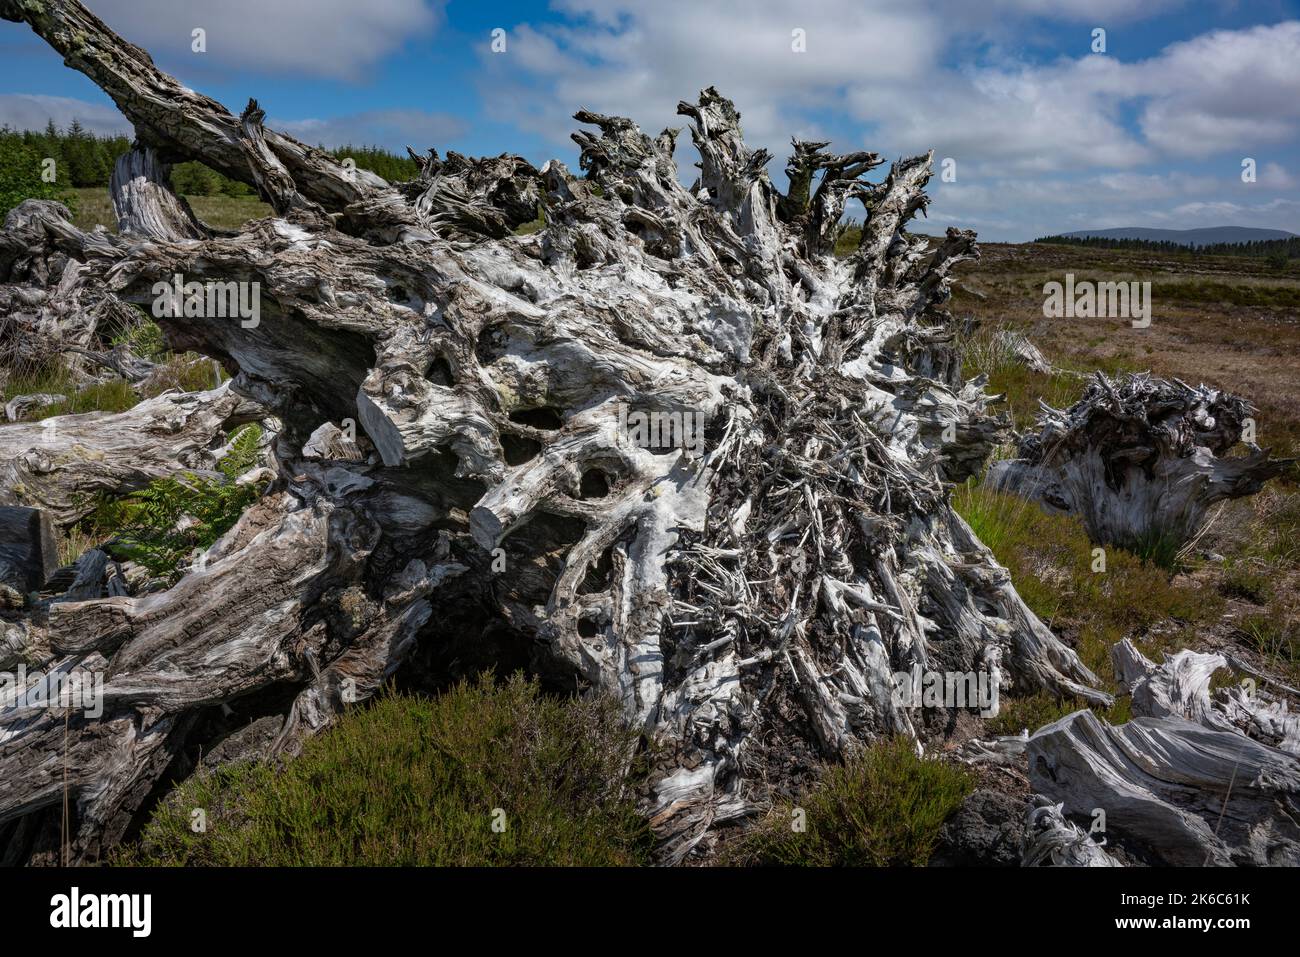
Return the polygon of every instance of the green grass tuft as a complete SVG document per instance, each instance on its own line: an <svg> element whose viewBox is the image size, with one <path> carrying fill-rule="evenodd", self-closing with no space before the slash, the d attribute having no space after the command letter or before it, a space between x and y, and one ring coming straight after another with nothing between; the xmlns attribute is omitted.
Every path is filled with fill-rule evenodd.
<svg viewBox="0 0 1300 957"><path fill-rule="evenodd" d="M1287 621L1270 614L1252 614L1243 618L1237 628L1247 644L1263 655L1269 665L1281 671L1292 683L1300 679L1300 631L1293 621Z"/></svg>
<svg viewBox="0 0 1300 957"><path fill-rule="evenodd" d="M1224 609L1223 596L1173 577L1167 568L1120 548L1106 548L1105 572L1093 572L1092 544L1077 517L1049 514L1025 499L987 489L971 481L953 491L952 504L1003 566L1007 567L1018 592L1032 611L1075 647L1081 658L1108 690L1116 691L1109 648L1127 636L1138 640L1144 654L1159 661L1159 653L1189 646L1199 625L1215 621ZM1063 701L1058 710L1043 701L1003 699L1002 712L994 721L1000 733L1016 733L1026 726L1031 731L1083 705ZM1112 719L1117 713L1113 707L1106 715Z"/></svg>
<svg viewBox="0 0 1300 957"><path fill-rule="evenodd" d="M1120 543L1124 548L1142 560L1153 564L1172 572L1182 570L1182 556L1187 540L1183 535L1162 530L1148 529L1145 533L1131 540Z"/></svg>
<svg viewBox="0 0 1300 957"><path fill-rule="evenodd" d="M237 229L247 222L273 215L271 208L257 197L249 195L233 196L218 193L214 195L189 195L185 197L198 218L208 225L220 229ZM116 232L116 216L106 187L83 187L70 191L76 205L73 224L84 230L91 230L97 226L103 226L110 232Z"/></svg>
<svg viewBox="0 0 1300 957"><path fill-rule="evenodd" d="M923 866L928 860L938 839L940 828L975 785L967 769L941 760L917 757L912 743L902 738L879 743L842 764L828 768L822 780L796 803L780 804L741 841L733 853L739 863L786 866ZM803 811L804 831L795 829Z"/></svg>
<svg viewBox="0 0 1300 957"><path fill-rule="evenodd" d="M126 380L116 379L92 385L78 391L76 382L67 371L56 365L46 368L13 375L4 385L1 405L20 395L40 393L64 395L64 400L48 406L33 409L25 416L25 421L38 421L58 415L77 414L95 411L120 412L133 407L140 399Z"/></svg>
<svg viewBox="0 0 1300 957"><path fill-rule="evenodd" d="M1259 605L1266 605L1273 598L1273 586L1268 574L1247 562L1230 560L1225 566L1220 589L1228 597L1240 599Z"/></svg>
<svg viewBox="0 0 1300 957"><path fill-rule="evenodd" d="M518 675L498 685L486 674L475 683L461 683L433 699L390 693L345 715L280 770L264 763L235 765L194 775L162 802L146 826L137 845L119 853L116 863L145 865L334 866L634 865L647 862L651 845L648 828L626 793L625 764L634 744L611 700L557 699L541 695L536 684ZM206 812L206 832L196 834L190 827L196 807ZM503 811L504 830L493 831L494 810Z"/></svg>
<svg viewBox="0 0 1300 957"><path fill-rule="evenodd" d="M520 225L514 231L514 235L528 235L544 229L546 225L545 210L543 205L539 203L537 209L537 215L535 219Z"/></svg>

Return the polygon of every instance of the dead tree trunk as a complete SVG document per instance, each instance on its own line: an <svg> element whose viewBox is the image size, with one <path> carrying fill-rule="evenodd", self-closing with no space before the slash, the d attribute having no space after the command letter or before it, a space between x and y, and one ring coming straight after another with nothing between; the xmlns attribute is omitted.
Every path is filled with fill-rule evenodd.
<svg viewBox="0 0 1300 957"><path fill-rule="evenodd" d="M58 248L58 236L46 225L68 219L67 208L49 201L28 201L6 215L0 238L0 367L5 373L34 371L59 358L74 360L63 364L89 380L88 363L77 359L78 350L85 350L101 332L110 334L137 322L137 312L118 298L82 262Z"/></svg>
<svg viewBox="0 0 1300 957"><path fill-rule="evenodd" d="M227 237L188 223L152 163L139 163L139 188L116 189L121 235L82 234L53 205L26 204L13 231L43 243L124 302L153 305L158 282L257 284L258 322L187 308L159 319L173 347L198 350L239 371L229 389L279 417L277 481L195 572L164 594L57 604L45 624L24 622L33 665L105 671L103 717L63 717L10 703L0 715L0 827L61 801L63 764L78 812L73 855L88 860L118 836L205 708L285 697L281 751L328 722L348 694L364 699L415 649L453 640L444 622L453 594L491 606L502 627L580 688L617 696L627 720L660 746L646 805L667 861L680 861L717 823L743 814L807 755L839 756L877 733L926 736L929 714L900 700L894 674L915 667L994 674L1005 690L1046 689L1106 704L1091 672L1022 603L1005 573L948 504L948 480L971 474L1003 433L979 385L961 382L946 301L951 267L976 255L973 233L952 230L935 246L905 230L925 205L930 155L898 161L879 184L860 178L878 162L872 154L826 155L818 144L796 144L794 190L783 198L766 176L767 155L745 148L735 107L711 88L681 106L702 162L694 188L680 186L671 129L649 138L628 119L579 112L582 179L552 161L539 172L517 157L428 159L417 181L394 187L264 127L254 102L240 118L175 82L73 0L0 0L0 16L25 21L114 98L159 162L195 158L257 188L276 214ZM851 196L868 206L861 247L845 261L829 255L835 224ZM311 437L327 421L357 437L351 454L329 461ZM546 229L528 236L510 232L544 204ZM23 284L27 274L11 265L1 280Z"/></svg>
<svg viewBox="0 0 1300 957"><path fill-rule="evenodd" d="M1113 837L1144 863L1184 866L1297 866L1300 862L1300 720L1277 691L1295 692L1222 655L1182 650L1157 667L1126 639L1111 648L1115 672L1124 691L1131 696L1132 720L1114 727L1089 710L1081 710L1029 734L966 743L959 756L969 764L1026 765L1030 782L1036 791L1028 812L1023 853L1024 865L1111 866L1117 863L1103 848ZM1211 675L1228 665L1245 676L1240 684L1210 692ZM1081 830L1064 815L1091 822L1089 833Z"/></svg>

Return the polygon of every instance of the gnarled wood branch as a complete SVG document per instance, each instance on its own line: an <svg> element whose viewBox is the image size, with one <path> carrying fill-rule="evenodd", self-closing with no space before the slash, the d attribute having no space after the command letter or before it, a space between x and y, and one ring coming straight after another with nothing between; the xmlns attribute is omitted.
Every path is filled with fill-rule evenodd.
<svg viewBox="0 0 1300 957"><path fill-rule="evenodd" d="M47 418L39 422L10 424L0 431L0 504L37 507L46 510L59 526L71 525L94 509L96 494L119 495L147 486L151 481L187 470L213 469L224 435L239 425L259 420L267 414L264 408L226 383L214 390L195 393L168 392L120 414L98 412Z"/></svg>

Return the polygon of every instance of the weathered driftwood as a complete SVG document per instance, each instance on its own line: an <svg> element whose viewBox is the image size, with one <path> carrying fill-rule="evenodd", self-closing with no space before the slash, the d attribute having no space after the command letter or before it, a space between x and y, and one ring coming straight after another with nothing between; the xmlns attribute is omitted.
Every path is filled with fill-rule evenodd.
<svg viewBox="0 0 1300 957"><path fill-rule="evenodd" d="M1051 374L1053 368L1041 351L1024 334L1004 329L995 333L995 346L1030 371L1042 374Z"/></svg>
<svg viewBox="0 0 1300 957"><path fill-rule="evenodd" d="M1133 697L1133 714L1153 717L1176 716L1187 718L1210 729L1241 733L1300 757L1300 716L1290 714L1287 699L1271 691L1272 681L1252 670L1262 681L1246 680L1210 694L1210 680L1215 671L1231 666L1234 670L1241 670L1241 665L1218 654L1206 654L1183 650L1169 656L1163 665L1157 666L1142 655L1128 639L1112 647L1112 656L1118 680Z"/></svg>
<svg viewBox="0 0 1300 957"><path fill-rule="evenodd" d="M1094 543L1147 549L1162 541L1178 546L1193 538L1202 527L1206 511L1215 502L1257 493L1266 481L1282 473L1291 462L1271 459L1268 450L1258 448L1247 425L1251 409L1244 399L1216 390L1134 374L1112 381L1099 371L1080 400L1063 412L1044 405L1036 431L1021 438L1017 458L996 462L988 475L989 485L1041 503L1045 509L1079 515ZM1247 455L1227 456L1240 441L1246 446Z"/></svg>
<svg viewBox="0 0 1300 957"><path fill-rule="evenodd" d="M109 187L120 233L176 241L206 237L212 232L198 220L186 200L170 190L170 166L160 161L154 149L137 144L116 161Z"/></svg>
<svg viewBox="0 0 1300 957"><path fill-rule="evenodd" d="M10 642L51 668L103 669L104 715L95 719L16 708L0 713L0 824L38 848L39 820L70 791L77 820L66 841L73 859L91 859L121 835L164 769L202 727L207 708L232 707L248 720L284 715L271 750L283 751L380 686L411 653L465 640L452 603L487 610L477 623L573 686L615 695L627 720L657 744L646 806L667 861L681 860L719 822L740 815L799 754L841 755L877 734L924 734L923 709L899 702L894 674L915 667L991 672L1004 689L1046 689L1107 704L1090 671L1026 607L993 557L949 506L944 481L974 473L1005 432L978 383L963 383L945 303L952 265L976 256L973 233L951 230L935 245L905 230L924 205L931 156L899 160L879 184L860 178L879 161L871 154L827 155L819 144L795 144L795 186L783 197L765 175L766 154L745 148L735 107L712 88L680 107L702 161L693 189L679 185L672 130L649 138L627 119L579 112L582 179L554 161L538 172L517 157L429 159L417 180L396 188L264 127L255 102L240 117L175 82L73 0L0 0L0 17L25 21L113 98L136 127L140 157L113 197L129 229L116 236L79 232L56 204L25 203L0 247L28 251L1 279L17 284L61 261L108 298L151 306L157 281L257 283L258 322L181 312L159 317L170 344L219 358L239 375L208 398L163 397L188 410L190 455L241 413L236 396L278 416L276 482L180 584L160 594L57 603ZM184 235L157 164L195 158L257 188L276 214L233 235ZM844 261L828 255L836 224L850 196L868 206L860 247ZM108 431L59 420L87 450L120 448L138 409ZM71 497L58 486L42 491L47 507L67 520ZM547 225L534 235L512 235L541 201ZM649 438L635 423L676 423L677 433ZM354 453L333 440L355 431Z"/></svg>
<svg viewBox="0 0 1300 957"><path fill-rule="evenodd" d="M21 419L34 410L46 408L67 400L67 396L61 394L47 393L30 393L16 396L4 405L5 418L11 422Z"/></svg>
<svg viewBox="0 0 1300 957"><path fill-rule="evenodd" d="M0 367L25 372L39 370L56 361L75 376L91 379L87 364L72 350L89 348L99 334L112 334L139 322L139 312L123 302L81 262L57 248L57 238L48 228L49 223L70 218L66 206L48 201L29 201L8 212L0 236Z"/></svg>
<svg viewBox="0 0 1300 957"><path fill-rule="evenodd" d="M134 354L126 343L118 343L108 350L100 351L85 349L75 346L68 346L65 352L83 356L95 365L111 373L112 377L123 379L135 385L147 382L158 368L157 364Z"/></svg>
<svg viewBox="0 0 1300 957"><path fill-rule="evenodd" d="M52 599L53 603L86 601L106 597L122 597L129 594L129 588L124 579L120 563L116 562L105 552L97 548L91 548L82 554L71 567L71 581L64 587L59 589L59 594Z"/></svg>
<svg viewBox="0 0 1300 957"><path fill-rule="evenodd" d="M1126 640L1114 648L1117 675L1131 691L1134 718L1122 726L1109 725L1085 709L1035 732L1027 746L1031 782L1036 790L1063 804L1069 813L1088 817L1104 811L1107 833L1116 833L1143 850L1154 861L1174 865L1300 865L1300 761L1294 752L1296 728L1282 704L1269 705L1241 687L1210 696L1209 675L1225 663L1223 657L1181 651L1157 668Z"/></svg>
<svg viewBox="0 0 1300 957"><path fill-rule="evenodd" d="M40 509L17 507L0 507L0 600L13 607L22 607L26 595L39 589L57 566L57 549L53 526L47 513Z"/></svg>
<svg viewBox="0 0 1300 957"><path fill-rule="evenodd" d="M97 493L119 495L143 487L153 480L185 470L212 469L225 434L236 426L261 419L267 412L259 403L236 391L227 383L216 389L197 393L168 392L122 413L97 412L53 417L36 422L0 426L0 504L45 508L57 525L69 526L93 509Z"/></svg>
<svg viewBox="0 0 1300 957"><path fill-rule="evenodd" d="M1028 742L1028 730L1024 729L1021 734L1000 736L985 740L974 738L962 745L957 754L957 758L968 765L987 764L998 766L1014 766L1022 764Z"/></svg>
<svg viewBox="0 0 1300 957"><path fill-rule="evenodd" d="M1300 796L1300 720L1289 712L1286 699L1269 693L1271 682L1257 672L1261 685L1251 680L1209 692L1212 673L1228 664L1223 656L1180 650L1159 666L1144 657L1127 638L1112 648L1116 677L1132 700L1133 722L1113 728L1087 711L1080 711L1033 734L969 741L958 754L965 763L1028 768L1033 786L1042 792L1031 802L1026 822L1024 865L1109 866L1115 863L1092 838L1064 817L1064 813L1104 824L1104 832L1122 836L1127 846L1154 862L1187 865L1220 864L1293 864L1300 860L1300 831L1295 822Z"/></svg>
<svg viewBox="0 0 1300 957"><path fill-rule="evenodd" d="M1054 866L1067 867L1115 867L1123 866L1106 852L1101 843L1095 841L1077 825L1065 818L1062 804L1055 804L1040 795L1032 795L1026 815L1024 839L1021 856L1021 865L1028 867Z"/></svg>
<svg viewBox="0 0 1300 957"><path fill-rule="evenodd" d="M356 442L342 429L327 421L311 434L302 448L303 457L329 460L360 461L365 458Z"/></svg>

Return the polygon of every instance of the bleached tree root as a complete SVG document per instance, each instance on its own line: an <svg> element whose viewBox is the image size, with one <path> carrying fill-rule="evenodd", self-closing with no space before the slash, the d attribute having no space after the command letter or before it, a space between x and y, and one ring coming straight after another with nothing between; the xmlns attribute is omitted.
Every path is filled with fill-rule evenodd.
<svg viewBox="0 0 1300 957"><path fill-rule="evenodd" d="M1157 667L1127 639L1112 647L1116 675L1131 699L1133 720L1115 728L1088 711L1079 711L1034 733L967 742L958 755L965 763L1027 768L1032 786L1040 792L1030 804L1023 852L1025 865L1108 866L1117 862L1102 849L1109 834L1121 838L1124 847L1148 862L1183 865L1292 865L1300 861L1300 834L1296 813L1300 798L1300 720L1288 710L1287 700L1270 692L1275 683L1233 661L1230 667L1246 676L1240 683L1210 692L1211 676L1230 662L1221 655L1179 651ZM1063 815L1091 822L1086 833Z"/></svg>
<svg viewBox="0 0 1300 957"><path fill-rule="evenodd" d="M1126 640L1115 647L1116 671L1131 692L1134 718L1122 726L1110 726L1089 711L1080 711L1038 731L1026 743L1032 786L1063 804L1070 814L1094 817L1104 812L1106 833L1119 835L1143 850L1152 860L1171 865L1300 865L1300 760L1296 756L1297 725L1282 702L1266 703L1263 691L1233 686L1210 696L1209 675L1226 664L1222 657L1182 650L1157 667Z"/></svg>
<svg viewBox="0 0 1300 957"><path fill-rule="evenodd" d="M41 641L48 660L27 649L33 674L102 674L95 718L83 708L52 706L40 692L42 678L0 700L0 762L13 771L0 782L0 824L72 796L78 809L75 834L66 835L66 848L73 861L92 859L119 838L147 793L181 745L187 728L206 710L276 688L294 688L283 729L269 754L290 750L347 703L370 696L413 648L414 636L432 612L428 594L465 568L438 558L437 537L427 560L412 559L374 600L362 589L367 560L382 533L374 517L320 495L321 483L331 480L314 467L288 490L264 498L209 553L202 567L162 594L53 604Z"/></svg>
<svg viewBox="0 0 1300 957"><path fill-rule="evenodd" d="M1196 388L1135 373L1113 381L1099 371L1079 401L1063 412L1044 406L1036 431L1021 438L1017 458L996 462L989 471L988 485L1039 502L1046 510L1078 515L1093 542L1145 551L1164 541L1177 549L1201 530L1208 507L1220 501L1254 494L1292 463L1275 459L1254 443L1249 404L1239 397L1202 386ZM1241 441L1248 453L1239 457L1227 455Z"/></svg>
<svg viewBox="0 0 1300 957"><path fill-rule="evenodd" d="M35 372L58 360L72 373L88 380L93 377L88 364L76 351L88 349L99 334L114 334L139 323L139 312L121 301L80 261L57 248L58 239L48 228L70 217L64 205L49 201L28 201L7 213L0 235L0 369L25 373Z"/></svg>
<svg viewBox="0 0 1300 957"><path fill-rule="evenodd" d="M48 652L47 668L103 667L105 715L96 720L0 711L0 828L63 798L47 759L63 747L77 816L72 854L87 861L118 837L208 709L247 703L285 718L278 751L324 725L350 700L364 700L410 653L451 639L431 604L438 588L489 609L495 627L575 688L616 697L627 721L657 745L645 805L666 862L681 861L719 823L744 813L803 756L839 757L882 734L925 736L936 715L902 699L896 673L917 669L986 674L1005 692L1044 689L1108 704L1089 669L1025 607L1006 574L948 503L949 484L978 470L1009 424L989 416L981 382L964 383L945 304L952 265L976 256L973 233L952 230L935 246L906 230L924 206L931 156L899 160L879 184L862 178L879 160L872 154L829 155L822 144L795 144L795 186L782 197L765 174L766 154L745 148L735 107L712 88L680 107L701 157L699 181L688 191L678 183L673 130L649 138L627 119L579 112L582 179L554 161L538 171L519 158L430 157L417 180L396 188L265 128L256 102L238 117L178 84L72 0L0 0L0 16L24 20L107 91L136 125L141 157L114 198L127 229L116 237L77 231L54 205L25 204L15 225L25 246L68 257L121 302L151 305L157 281L257 283L258 322L177 312L158 318L172 347L194 349L240 371L226 393L279 417L276 483L192 574L161 595L59 603L24 641ZM195 158L256 187L276 214L228 236L201 227L187 238L156 164ZM831 256L836 224L852 196L870 209L858 250L845 261ZM527 237L511 234L541 199L547 227ZM49 508L70 515L64 498L49 492Z"/></svg>
<svg viewBox="0 0 1300 957"><path fill-rule="evenodd" d="M1028 867L1114 867L1122 865L1085 831L1064 817L1062 804L1055 804L1035 794L1031 799L1025 822L1025 837L1022 849L1021 865Z"/></svg>

